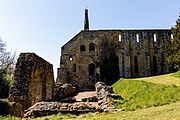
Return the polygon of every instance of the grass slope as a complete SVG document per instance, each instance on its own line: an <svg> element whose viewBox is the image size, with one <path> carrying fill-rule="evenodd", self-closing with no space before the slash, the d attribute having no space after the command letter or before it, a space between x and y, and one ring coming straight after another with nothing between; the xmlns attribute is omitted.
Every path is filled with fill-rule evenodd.
<svg viewBox="0 0 180 120"><path fill-rule="evenodd" d="M180 86L180 71L177 72L169 74L162 75L149 77L138 78L132 79L128 79L131 80L140 80L148 82L150 82L158 84L172 85L173 84L179 86Z"/></svg>
<svg viewBox="0 0 180 120"><path fill-rule="evenodd" d="M125 100L114 100L114 105L118 108L122 108L125 110L133 110L151 107L155 106L159 106L167 104L178 101L180 101L180 86L178 86L174 85L180 81L180 80L178 77L177 79L179 80L178 82L174 82L174 84L168 85L171 83L166 81L169 81L165 79L156 79L157 83L161 83L159 84L155 84L155 80L154 77L149 77L148 78L144 78L143 81L141 77L138 81L138 79L122 79L116 82L113 86L113 88L114 92L122 96ZM175 78L171 75L173 74L167 74L169 75L155 76L156 77L163 77L163 78L167 76L171 78ZM163 82L163 80L165 81L167 82Z"/></svg>

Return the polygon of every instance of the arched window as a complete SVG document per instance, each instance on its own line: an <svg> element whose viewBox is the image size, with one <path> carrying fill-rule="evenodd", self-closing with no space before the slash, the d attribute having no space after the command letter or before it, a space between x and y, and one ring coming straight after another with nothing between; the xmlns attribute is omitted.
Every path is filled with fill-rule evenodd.
<svg viewBox="0 0 180 120"><path fill-rule="evenodd" d="M136 42L139 42L139 34L136 34Z"/></svg>
<svg viewBox="0 0 180 120"><path fill-rule="evenodd" d="M138 59L136 55L134 58L134 67L135 73L138 73L139 69L138 71Z"/></svg>
<svg viewBox="0 0 180 120"><path fill-rule="evenodd" d="M155 34L153 35L154 41L155 43L157 40L157 35Z"/></svg>
<svg viewBox="0 0 180 120"><path fill-rule="evenodd" d="M156 74L157 74L157 60L155 55L153 58L153 73Z"/></svg>
<svg viewBox="0 0 180 120"><path fill-rule="evenodd" d="M95 46L92 42L90 45L89 43L89 52L94 52L95 50Z"/></svg>
<svg viewBox="0 0 180 120"><path fill-rule="evenodd" d="M74 59L71 57L69 57L69 60L72 61Z"/></svg>
<svg viewBox="0 0 180 120"><path fill-rule="evenodd" d="M95 73L95 66L92 62L90 65L89 63L89 76L96 74Z"/></svg>
<svg viewBox="0 0 180 120"><path fill-rule="evenodd" d="M73 67L73 72L76 72L76 64L74 62Z"/></svg>
<svg viewBox="0 0 180 120"><path fill-rule="evenodd" d="M86 50L85 45L81 45L80 47L80 51L83 52L87 51Z"/></svg>
<svg viewBox="0 0 180 120"><path fill-rule="evenodd" d="M172 41L174 38L172 33L171 36Z"/></svg>
<svg viewBox="0 0 180 120"><path fill-rule="evenodd" d="M119 35L119 42L123 41L122 40L122 37L120 33Z"/></svg>

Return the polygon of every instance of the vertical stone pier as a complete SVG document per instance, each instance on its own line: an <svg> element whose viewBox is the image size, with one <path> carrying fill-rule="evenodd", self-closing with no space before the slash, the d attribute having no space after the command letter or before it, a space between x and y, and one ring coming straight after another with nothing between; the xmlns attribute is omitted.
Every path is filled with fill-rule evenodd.
<svg viewBox="0 0 180 120"><path fill-rule="evenodd" d="M14 116L22 117L25 110L39 101L49 101L53 99L54 78L53 71L53 65L48 62L35 54L36 53L21 53L17 61L15 69L13 85L10 91L9 101L12 102L12 106L10 110L11 114L16 115Z"/></svg>

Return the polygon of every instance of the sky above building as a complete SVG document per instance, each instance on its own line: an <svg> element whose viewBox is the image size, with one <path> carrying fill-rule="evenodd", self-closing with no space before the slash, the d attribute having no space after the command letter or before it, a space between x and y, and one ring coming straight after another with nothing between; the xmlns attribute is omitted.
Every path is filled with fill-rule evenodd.
<svg viewBox="0 0 180 120"><path fill-rule="evenodd" d="M180 0L0 0L0 38L7 43L7 47L8 51L17 52L17 56L22 52L33 52L40 56L46 60L53 64L55 74L56 74L56 70L59 66L61 53L60 48L74 36L83 29L84 13L84 9L88 8L89 12L90 30L103 29L157 29L170 28L175 25L175 21L176 21L179 15L180 9Z"/></svg>

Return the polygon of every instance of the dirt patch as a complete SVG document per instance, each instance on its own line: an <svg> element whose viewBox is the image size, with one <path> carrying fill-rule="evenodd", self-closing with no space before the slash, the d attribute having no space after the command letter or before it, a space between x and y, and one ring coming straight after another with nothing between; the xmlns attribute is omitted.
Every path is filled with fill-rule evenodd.
<svg viewBox="0 0 180 120"><path fill-rule="evenodd" d="M90 97L97 96L95 91L84 91L86 92L82 92L76 93L78 94L73 97L77 100L75 101L82 101L82 99Z"/></svg>

